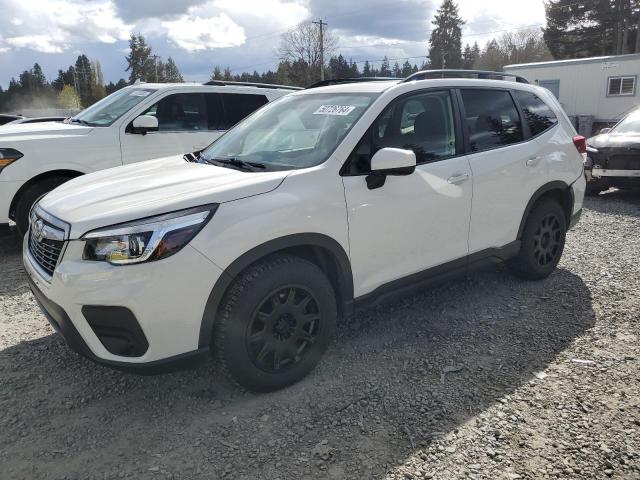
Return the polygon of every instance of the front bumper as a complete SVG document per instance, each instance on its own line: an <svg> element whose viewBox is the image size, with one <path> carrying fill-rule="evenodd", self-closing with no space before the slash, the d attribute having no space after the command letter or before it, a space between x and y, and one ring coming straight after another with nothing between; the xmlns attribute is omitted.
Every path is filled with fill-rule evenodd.
<svg viewBox="0 0 640 480"><path fill-rule="evenodd" d="M128 266L113 266L103 262L82 261L83 241L68 241L61 258L49 282L39 271L24 242L23 260L31 288L44 313L52 325L73 349L94 361L114 368L141 373L158 373L186 367L207 358L208 346L198 346L199 335L204 309L212 286L223 272L189 245L171 257L160 261ZM148 343L143 354L136 356L114 354L94 323L88 323L87 306L115 311L128 311L135 319L143 337Z"/></svg>
<svg viewBox="0 0 640 480"><path fill-rule="evenodd" d="M619 177L636 178L640 178L640 170L627 170L613 169L593 168L591 171L591 176L595 178L610 177Z"/></svg>

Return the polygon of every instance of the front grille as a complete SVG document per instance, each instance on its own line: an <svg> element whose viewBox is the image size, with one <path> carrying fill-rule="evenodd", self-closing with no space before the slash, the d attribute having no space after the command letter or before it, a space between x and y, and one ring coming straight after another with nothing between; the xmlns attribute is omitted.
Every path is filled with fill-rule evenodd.
<svg viewBox="0 0 640 480"><path fill-rule="evenodd" d="M32 212L29 232L28 247L31 255L37 264L48 276L52 276L61 254L64 245L65 231L36 213Z"/></svg>

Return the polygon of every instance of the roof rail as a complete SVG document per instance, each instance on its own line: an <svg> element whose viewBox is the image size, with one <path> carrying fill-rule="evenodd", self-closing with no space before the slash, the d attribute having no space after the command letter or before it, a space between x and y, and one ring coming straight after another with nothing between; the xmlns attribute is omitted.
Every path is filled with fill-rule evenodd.
<svg viewBox="0 0 640 480"><path fill-rule="evenodd" d="M528 84L529 82L523 77L505 72L501 72L478 70L450 69L441 69L439 70L426 70L417 72L409 76L403 80L403 83L418 80L444 78L469 78L501 80L505 80L514 81L520 83L524 83Z"/></svg>
<svg viewBox="0 0 640 480"><path fill-rule="evenodd" d="M296 90L302 90L303 88L301 87L273 84L251 82L231 81L216 80L212 80L204 83L203 85L216 86L249 86L259 88L279 89Z"/></svg>
<svg viewBox="0 0 640 480"><path fill-rule="evenodd" d="M403 80L402 78L388 77L352 77L350 78L340 78L323 80L312 84L306 88L308 89L321 87L325 86L343 84L363 82L378 81L382 81Z"/></svg>

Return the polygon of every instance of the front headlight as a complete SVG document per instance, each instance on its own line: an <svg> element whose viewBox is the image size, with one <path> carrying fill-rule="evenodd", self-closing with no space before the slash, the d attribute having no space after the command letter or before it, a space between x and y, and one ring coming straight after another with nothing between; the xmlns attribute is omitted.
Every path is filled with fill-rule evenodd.
<svg viewBox="0 0 640 480"><path fill-rule="evenodd" d="M12 148L0 148L0 172L6 167L15 161L23 157L22 153Z"/></svg>
<svg viewBox="0 0 640 480"><path fill-rule="evenodd" d="M178 252L204 227L216 211L218 205L209 205L202 207L194 208L147 218L136 221L92 231L86 234L82 238L85 242L83 260L104 261L116 265L134 264L166 258Z"/></svg>

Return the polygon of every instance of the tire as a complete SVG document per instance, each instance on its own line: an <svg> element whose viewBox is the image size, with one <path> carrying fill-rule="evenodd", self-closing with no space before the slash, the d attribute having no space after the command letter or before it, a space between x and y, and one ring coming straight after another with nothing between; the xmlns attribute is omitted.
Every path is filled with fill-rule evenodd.
<svg viewBox="0 0 640 480"><path fill-rule="evenodd" d="M565 214L559 203L551 199L542 199L535 204L527 219L521 240L521 248L519 254L507 264L516 275L526 279L535 280L543 279L551 274L556 267L561 257L564 248L567 228Z"/></svg>
<svg viewBox="0 0 640 480"><path fill-rule="evenodd" d="M590 197L599 195L599 193L608 189L608 187L606 187L602 186L599 182L589 181L591 182L587 182L585 189L585 196L590 196Z"/></svg>
<svg viewBox="0 0 640 480"><path fill-rule="evenodd" d="M295 383L312 371L322 357L334 335L337 316L336 298L331 284L323 272L314 264L298 257L281 255L273 257L248 268L232 284L226 294L214 326L213 341L220 362L227 374L241 386L252 391L266 392L276 390Z"/></svg>
<svg viewBox="0 0 640 480"><path fill-rule="evenodd" d="M29 224L29 215L31 208L36 201L41 197L69 180L69 177L56 176L52 176L30 186L25 189L21 194L16 204L15 213L15 220L18 232L22 237L26 234Z"/></svg>

